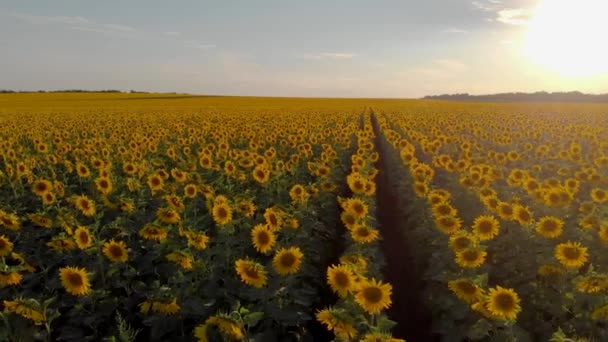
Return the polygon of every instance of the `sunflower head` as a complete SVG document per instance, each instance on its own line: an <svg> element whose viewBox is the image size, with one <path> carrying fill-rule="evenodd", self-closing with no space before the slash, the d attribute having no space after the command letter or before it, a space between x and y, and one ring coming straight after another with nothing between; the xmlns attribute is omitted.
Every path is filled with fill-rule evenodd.
<svg viewBox="0 0 608 342"><path fill-rule="evenodd" d="M67 292L73 295L78 296L83 296L88 294L91 289L91 285L89 280L89 276L85 268L80 268L67 266L60 269L59 274L62 285Z"/></svg>

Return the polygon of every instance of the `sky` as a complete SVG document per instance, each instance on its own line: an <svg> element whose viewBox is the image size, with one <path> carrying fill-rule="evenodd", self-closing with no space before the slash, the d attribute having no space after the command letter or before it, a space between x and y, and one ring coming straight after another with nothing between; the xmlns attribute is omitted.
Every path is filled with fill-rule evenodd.
<svg viewBox="0 0 608 342"><path fill-rule="evenodd" d="M412 97L448 93L480 94L516 91L581 91L591 93L608 93L608 68L590 69L583 73L571 72L573 66L608 64L608 54L594 46L601 45L603 32L598 25L602 18L582 26L587 31L572 31L593 43L575 45L579 39L561 28L587 21L588 13L574 10L563 0L562 10L549 9L549 19L535 12L544 0L431 0L371 1L357 0L317 1L261 0L257 1L145 0L116 1L61 0L45 1L23 0L0 0L0 89L28 90L83 89L109 89L206 94L278 96L359 97ZM552 32L568 37L565 42L555 37ZM531 30L537 33L532 43L534 49L530 48ZM580 13L575 22L568 22L573 13ZM588 63L589 55L598 57Z"/></svg>

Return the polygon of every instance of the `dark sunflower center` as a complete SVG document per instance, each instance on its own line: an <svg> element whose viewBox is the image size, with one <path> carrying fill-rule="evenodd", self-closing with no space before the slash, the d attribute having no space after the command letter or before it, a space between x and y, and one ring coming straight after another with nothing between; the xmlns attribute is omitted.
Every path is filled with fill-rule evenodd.
<svg viewBox="0 0 608 342"><path fill-rule="evenodd" d="M563 249L563 255L564 255L566 259L575 260L576 260L580 257L581 253L578 248L574 247L567 247Z"/></svg>
<svg viewBox="0 0 608 342"><path fill-rule="evenodd" d="M160 179L156 178L152 178L152 179L151 183L155 186L158 186L160 183Z"/></svg>
<svg viewBox="0 0 608 342"><path fill-rule="evenodd" d="M363 290L363 296L366 300L367 301L371 303L379 303L383 298L383 294L381 289L377 287L371 286L373 287L368 287Z"/></svg>
<svg viewBox="0 0 608 342"><path fill-rule="evenodd" d="M90 205L88 201L86 200L81 200L80 204L83 209L88 210L90 207Z"/></svg>
<svg viewBox="0 0 608 342"><path fill-rule="evenodd" d="M359 237L363 237L363 238L367 237L371 235L371 232L365 227L361 227L357 229L357 234Z"/></svg>
<svg viewBox="0 0 608 342"><path fill-rule="evenodd" d="M334 282L340 287L344 288L349 286L350 284L350 278L346 273L342 272L337 272L334 276Z"/></svg>
<svg viewBox="0 0 608 342"><path fill-rule="evenodd" d="M460 237L454 240L454 242L455 246L460 249L463 249L469 246L470 245L470 241L468 238L464 237Z"/></svg>
<svg viewBox="0 0 608 342"><path fill-rule="evenodd" d="M289 252L282 254L280 260L280 264L285 267L292 267L296 262L296 258L294 254L290 252Z"/></svg>
<svg viewBox="0 0 608 342"><path fill-rule="evenodd" d="M37 191L42 192L46 191L48 188L46 183L40 182L41 183L37 183L36 187Z"/></svg>
<svg viewBox="0 0 608 342"><path fill-rule="evenodd" d="M67 279L70 284L71 285L75 287L82 286L83 284L83 280L81 275L77 273L70 273L69 275L68 273Z"/></svg>
<svg viewBox="0 0 608 342"><path fill-rule="evenodd" d="M471 261L469 262L475 261L478 259L479 255L478 251L474 250L468 250L463 253L463 259L467 260L465 261Z"/></svg>
<svg viewBox="0 0 608 342"><path fill-rule="evenodd" d="M89 242L89 237L87 233L83 231L79 235L80 242L85 244Z"/></svg>
<svg viewBox="0 0 608 342"><path fill-rule="evenodd" d="M218 216L220 219L224 219L227 218L228 214L226 209L222 207L220 207L217 212Z"/></svg>
<svg viewBox="0 0 608 342"><path fill-rule="evenodd" d="M499 294L495 297L494 302L499 309L503 311L508 311L513 309L515 304L515 300L514 299L510 294L506 293L502 293L500 294Z"/></svg>
<svg viewBox="0 0 608 342"><path fill-rule="evenodd" d="M270 243L270 237L267 231L262 231L258 233L257 238L258 244L264 246Z"/></svg>
<svg viewBox="0 0 608 342"><path fill-rule="evenodd" d="M354 217L351 215L345 215L345 223L349 225L353 225L356 221Z"/></svg>
<svg viewBox="0 0 608 342"><path fill-rule="evenodd" d="M112 256L116 258L123 256L123 249L118 245L112 245L109 247L109 251Z"/></svg>
<svg viewBox="0 0 608 342"><path fill-rule="evenodd" d="M487 221L483 221L479 224L478 228L481 233L489 233L492 231L493 225L491 222Z"/></svg>
<svg viewBox="0 0 608 342"><path fill-rule="evenodd" d="M271 214L267 217L269 217L269 221L272 225L276 225L278 224L278 220L276 216L273 214Z"/></svg>
<svg viewBox="0 0 608 342"><path fill-rule="evenodd" d="M470 295L475 293L476 291L476 286L473 284L467 281L462 281L457 284L459 290L464 293Z"/></svg>
<svg viewBox="0 0 608 342"><path fill-rule="evenodd" d="M557 230L558 228L557 223L554 221L545 221L542 226L542 230L546 231L547 232L553 232Z"/></svg>
<svg viewBox="0 0 608 342"><path fill-rule="evenodd" d="M8 243L3 239L0 239L0 250L3 250L7 248L8 247Z"/></svg>
<svg viewBox="0 0 608 342"><path fill-rule="evenodd" d="M255 269L251 267L246 267L244 271L245 275L250 278L255 279L259 279L260 277L260 276L259 272Z"/></svg>

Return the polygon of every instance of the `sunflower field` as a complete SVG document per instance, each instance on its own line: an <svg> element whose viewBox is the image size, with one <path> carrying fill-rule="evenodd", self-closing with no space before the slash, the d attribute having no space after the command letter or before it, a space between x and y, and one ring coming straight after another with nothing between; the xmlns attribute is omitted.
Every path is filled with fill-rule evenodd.
<svg viewBox="0 0 608 342"><path fill-rule="evenodd" d="M415 245L413 261L423 272L424 288L420 291L433 317L432 330L445 341L479 340L492 341L604 341L608 339L608 249L608 105L544 104L472 104L422 102L401 107L393 105L378 109L376 115L384 139L381 148L387 155L395 183L401 193L412 195L400 199L400 206L420 224L403 229L403 233Z"/></svg>
<svg viewBox="0 0 608 342"><path fill-rule="evenodd" d="M560 104L487 104L413 100L259 98L150 94L1 94L0 104L0 341L403 341L608 341L608 118L606 105Z"/></svg>
<svg viewBox="0 0 608 342"><path fill-rule="evenodd" d="M390 333L395 324L384 311L391 306L392 285L383 280L383 255L378 243L381 236L374 214L378 155L372 140L371 114L357 103L303 101L295 99L259 99L111 94L13 94L0 96L0 341L293 341L334 340L395 341Z"/></svg>

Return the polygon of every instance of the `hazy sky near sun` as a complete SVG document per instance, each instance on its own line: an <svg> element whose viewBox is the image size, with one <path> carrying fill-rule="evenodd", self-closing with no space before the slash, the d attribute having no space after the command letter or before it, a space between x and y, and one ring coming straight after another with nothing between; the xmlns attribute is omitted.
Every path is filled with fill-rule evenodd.
<svg viewBox="0 0 608 342"><path fill-rule="evenodd" d="M245 95L356 97L415 97L431 94L462 92L479 93L546 90L551 91L574 90L597 93L608 92L608 73L583 76L565 75L535 63L522 52L522 45L533 9L543 0L438 0L366 1L358 0L324 1L248 0L244 1L154 0L104 1L66 0L41 1L25 0L14 1L0 0L0 89L110 89Z"/></svg>

